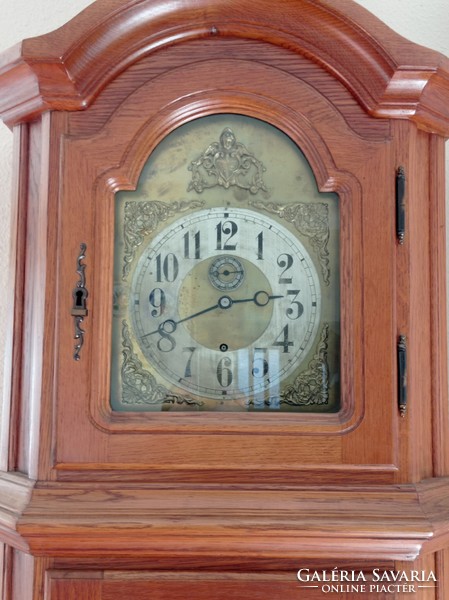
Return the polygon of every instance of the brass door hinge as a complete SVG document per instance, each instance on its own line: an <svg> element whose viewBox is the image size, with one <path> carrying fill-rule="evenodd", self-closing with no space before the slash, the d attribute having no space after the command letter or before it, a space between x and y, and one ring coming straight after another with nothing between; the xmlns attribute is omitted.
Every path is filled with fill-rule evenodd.
<svg viewBox="0 0 449 600"><path fill-rule="evenodd" d="M398 339L397 349L398 369L398 406L401 417L405 417L407 410L407 337L401 334Z"/></svg>
<svg viewBox="0 0 449 600"><path fill-rule="evenodd" d="M406 182L406 176L404 167L400 166L396 172L396 233L399 244L403 244L405 239L406 227L406 217L405 213L406 209L405 204Z"/></svg>

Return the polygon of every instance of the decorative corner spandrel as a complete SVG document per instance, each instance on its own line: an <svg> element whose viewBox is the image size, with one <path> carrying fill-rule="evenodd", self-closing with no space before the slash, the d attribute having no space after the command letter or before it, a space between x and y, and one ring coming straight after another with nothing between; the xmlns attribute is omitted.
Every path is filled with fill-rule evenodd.
<svg viewBox="0 0 449 600"><path fill-rule="evenodd" d="M143 242L147 236L156 230L160 223L177 214L182 213L195 208L201 208L205 202L197 200L184 200L168 203L160 201L153 201L149 200L144 202L138 201L127 201L125 205L125 212L123 228L124 244L124 251L122 276L125 281L130 271L132 263L135 257L136 250Z"/></svg>
<svg viewBox="0 0 449 600"><path fill-rule="evenodd" d="M121 370L122 380L122 403L126 405L151 405L156 406L166 404L184 404L190 406L202 406L204 403L187 396L181 396L174 394L162 385L158 384L154 376L144 369L143 364L135 353L127 322L123 319L122 324L122 346L123 362Z"/></svg>

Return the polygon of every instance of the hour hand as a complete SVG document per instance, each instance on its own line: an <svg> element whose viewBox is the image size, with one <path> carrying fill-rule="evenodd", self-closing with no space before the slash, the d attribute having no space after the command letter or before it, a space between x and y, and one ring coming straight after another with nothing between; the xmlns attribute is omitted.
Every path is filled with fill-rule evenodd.
<svg viewBox="0 0 449 600"><path fill-rule="evenodd" d="M261 307L265 306L270 302L268 301L285 297L282 295L269 295L266 291L261 290L261 291L256 292L252 298L242 299L238 299L232 301L235 303L254 302L257 306L261 306Z"/></svg>

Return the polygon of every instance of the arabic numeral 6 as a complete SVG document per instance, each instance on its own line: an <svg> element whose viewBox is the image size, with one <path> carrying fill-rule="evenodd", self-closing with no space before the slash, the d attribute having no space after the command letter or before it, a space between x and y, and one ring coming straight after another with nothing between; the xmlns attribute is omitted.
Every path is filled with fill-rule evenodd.
<svg viewBox="0 0 449 600"><path fill-rule="evenodd" d="M233 380L233 374L231 368L232 364L232 360L228 357L223 357L219 362L217 366L217 379L219 383L222 387L229 387Z"/></svg>

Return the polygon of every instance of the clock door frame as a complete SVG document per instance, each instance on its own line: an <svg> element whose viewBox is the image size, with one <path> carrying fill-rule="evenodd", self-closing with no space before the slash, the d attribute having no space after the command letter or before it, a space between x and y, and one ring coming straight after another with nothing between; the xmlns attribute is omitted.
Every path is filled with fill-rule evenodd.
<svg viewBox="0 0 449 600"><path fill-rule="evenodd" d="M204 60L205 44L189 48L189 64L176 63L178 49L168 50L157 60L161 72L112 108L106 124L93 134L77 136L71 129L71 114L60 131L62 187L57 203L60 215L57 288L57 348L66 348L56 356L56 417L59 435L54 445L57 478L78 477L79 471L104 470L106 475L126 469L125 479L143 471L175 481L180 477L199 478L206 469L212 481L230 480L245 482L250 478L305 481L312 475L333 480L346 476L388 482L394 479L398 458L394 449L398 423L394 398L396 392L394 310L394 267L397 248L394 236L394 214L388 205L395 177L378 179L374 172L394 169L390 128L382 124L383 140L377 129L365 139L348 125L340 111L309 83L286 71L287 56L263 44L267 64L240 58L243 44L227 41L208 45L208 60ZM172 130L191 119L211 114L233 112L263 119L287 133L307 156L321 190L339 194L341 230L342 408L337 414L277 415L245 414L113 413L109 401L114 193L122 189L134 189L144 163L155 146ZM85 332L80 360L75 362L72 353L73 320L68 304L76 279L76 261L81 243L86 243L85 258L89 314L82 325ZM364 258L376 250L383 253L383 269ZM384 293L388 310L367 292L373 287ZM365 225L369 221L382 223L382 234ZM220 80L211 80L210 73L219 64ZM262 44L248 44L248 58ZM73 434L89 441L82 447L76 444ZM369 440L375 430L379 443L376 448ZM374 321L380 323L374 334L368 323ZM373 363L385 374L379 381ZM319 67L314 67L322 78L329 78ZM145 59L149 70L156 57ZM85 127L90 115L88 110L83 116ZM392 416L382 423L380 417L386 413ZM228 58L219 58L225 47ZM275 84L268 91L266 80ZM384 240L378 250L379 234Z"/></svg>

